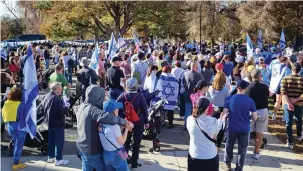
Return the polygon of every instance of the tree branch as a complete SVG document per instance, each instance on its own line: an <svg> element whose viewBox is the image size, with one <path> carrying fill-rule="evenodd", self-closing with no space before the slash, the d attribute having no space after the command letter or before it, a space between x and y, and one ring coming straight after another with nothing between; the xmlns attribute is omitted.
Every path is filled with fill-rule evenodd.
<svg viewBox="0 0 303 171"><path fill-rule="evenodd" d="M16 11L11 7L9 7L9 6L6 2L5 0L0 1L5 5L8 10L16 19L19 24L19 19L15 13L14 11Z"/></svg>

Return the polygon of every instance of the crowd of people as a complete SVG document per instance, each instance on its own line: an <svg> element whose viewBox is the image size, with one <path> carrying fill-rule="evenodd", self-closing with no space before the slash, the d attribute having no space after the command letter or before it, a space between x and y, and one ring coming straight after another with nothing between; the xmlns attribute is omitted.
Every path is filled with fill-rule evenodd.
<svg viewBox="0 0 303 171"><path fill-rule="evenodd" d="M161 114L168 121L167 129L175 128L174 122L175 110L179 110L180 117L184 119L184 131L188 131L190 138L188 160L188 171L203 169L215 171L219 169L218 149L226 138L224 161L228 170L230 170L235 142L238 141L238 151L235 171L243 170L250 134L252 132L256 133L254 153L253 157L257 160L262 156L260 150L263 139L263 132L267 131L269 115L274 121L282 104L283 118L285 122L288 141L286 146L292 150L295 146L292 131L292 123L295 118L297 129L297 141L302 141L303 89L303 52L294 52L291 46L283 50L274 46L261 49L256 48L253 56L248 56L244 48L232 44L219 46L210 50L205 43L198 44L187 42L177 45L166 42L163 46L142 42L142 46L129 45L129 48L122 48L113 56L108 55L107 45L103 43L98 46L98 70L91 69L90 64L94 54L94 46L88 47L70 47L65 49L55 44L52 48L47 45L32 44L33 53L37 71L48 69L52 62L55 66L55 70L48 79L50 91L43 99L43 110L45 118L45 122L48 126L48 162L53 163L57 166L69 164L68 160L63 159L65 117L69 104L63 96L71 96L71 88L74 83L83 102L76 108L77 126L77 149L82 162L82 170L87 171L94 170L129 170L128 163L134 169L143 166L138 162L140 151L140 145L144 130L149 127L148 112L148 106L155 104L159 99L164 98L166 102L161 110ZM21 88L12 85L22 81L22 69L26 52L25 48L9 53L8 60L1 59L1 93L5 93L7 87L12 87L8 92L6 101L2 103L2 121L6 123L14 144L14 161L13 170L25 168L26 164L19 162L26 133L18 129L18 106L21 100L22 92ZM152 93L159 91L158 95L149 104L140 90ZM273 98L275 102L273 111L269 111L269 98ZM76 75L77 81L73 83L72 74ZM132 154L128 153L132 147ZM2 125L2 131L6 130ZM38 79L43 79L38 75Z"/></svg>

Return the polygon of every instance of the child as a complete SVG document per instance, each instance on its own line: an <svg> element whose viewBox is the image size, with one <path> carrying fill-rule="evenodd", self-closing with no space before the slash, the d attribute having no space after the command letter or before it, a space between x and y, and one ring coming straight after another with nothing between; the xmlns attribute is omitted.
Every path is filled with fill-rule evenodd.
<svg viewBox="0 0 303 171"><path fill-rule="evenodd" d="M194 108L197 102L200 97L205 97L205 95L208 91L209 87L209 83L205 82L207 81L202 81L200 80L197 84L195 90L196 93L190 95L190 98L192 102ZM211 103L209 104L209 108L207 112L207 115L212 115L214 110L213 111L213 107Z"/></svg>
<svg viewBox="0 0 303 171"><path fill-rule="evenodd" d="M22 91L21 89L14 86L15 87L12 87L8 93L7 98L7 102L6 100L2 110L3 121L8 123L8 131L11 136L12 136L13 140L14 147L13 154L14 162L12 167L12 171L22 169L26 167L26 164L22 163L20 163L20 161L22 150L27 132L19 130L18 131L19 119L19 114L18 110L19 106L21 103L22 95Z"/></svg>
<svg viewBox="0 0 303 171"><path fill-rule="evenodd" d="M124 132L122 136L121 131L121 130L118 124L114 125L105 124L99 125L99 136L104 150L103 155L105 166L105 170L110 170L110 171L114 170L118 171L119 170L128 171L128 165L126 160L128 156L123 146L127 138L128 132L129 130L130 132L133 126L127 124ZM114 113L114 115L118 116L118 110L124 106L121 102L117 102L111 99L111 100L104 102L103 107L104 112L109 112Z"/></svg>

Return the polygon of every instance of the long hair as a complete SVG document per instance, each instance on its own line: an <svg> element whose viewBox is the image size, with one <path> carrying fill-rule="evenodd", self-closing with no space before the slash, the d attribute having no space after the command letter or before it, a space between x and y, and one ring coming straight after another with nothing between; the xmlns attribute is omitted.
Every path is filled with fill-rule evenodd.
<svg viewBox="0 0 303 171"><path fill-rule="evenodd" d="M194 106L192 114L194 118L196 118L203 114L207 109L209 105L210 101L206 99L207 100L207 104L204 106L198 106L196 105Z"/></svg>
<svg viewBox="0 0 303 171"><path fill-rule="evenodd" d="M147 73L147 77L149 77L151 74L153 70L158 70L158 66L152 65L154 66L150 66L148 69Z"/></svg>
<svg viewBox="0 0 303 171"><path fill-rule="evenodd" d="M215 90L219 90L223 89L226 83L226 78L225 74L221 71L220 71L215 75L214 80L212 86Z"/></svg>

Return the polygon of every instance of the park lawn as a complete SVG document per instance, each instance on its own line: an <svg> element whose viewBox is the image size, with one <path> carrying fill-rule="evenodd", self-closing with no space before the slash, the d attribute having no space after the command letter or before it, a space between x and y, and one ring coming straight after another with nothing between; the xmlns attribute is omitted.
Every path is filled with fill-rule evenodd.
<svg viewBox="0 0 303 171"><path fill-rule="evenodd" d="M285 144L287 143L286 125L284 121L283 123L281 120L283 115L283 113L282 109L280 109L277 115L277 117L276 121L270 120L269 118L268 128L268 132L272 134L272 135L276 137ZM294 120L293 125L293 135L295 147L294 148L294 152L302 154L303 152L303 143L302 141L300 142L297 141L296 128L296 123ZM269 107L272 112L274 103L273 102L270 98L269 103Z"/></svg>

